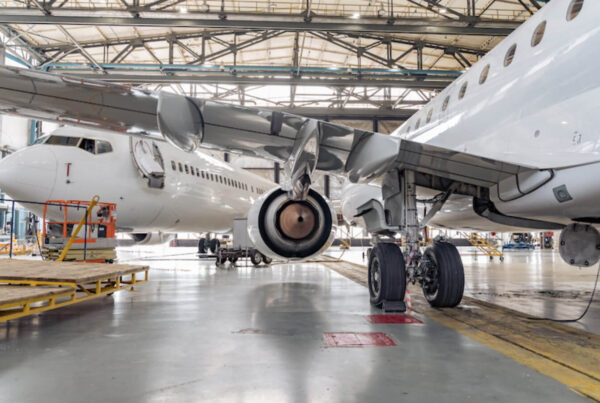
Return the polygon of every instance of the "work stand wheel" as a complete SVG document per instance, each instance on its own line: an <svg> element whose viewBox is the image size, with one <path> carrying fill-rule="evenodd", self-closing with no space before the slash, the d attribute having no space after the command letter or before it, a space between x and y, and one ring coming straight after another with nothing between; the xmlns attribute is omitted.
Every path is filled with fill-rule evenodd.
<svg viewBox="0 0 600 403"><path fill-rule="evenodd" d="M425 273L423 285L423 292L430 305L434 307L456 307L461 301L464 290L464 270L461 258L456 247L450 243L444 242L436 242L425 250L424 257Z"/></svg>
<svg viewBox="0 0 600 403"><path fill-rule="evenodd" d="M228 259L232 265L235 265L238 260L238 256L230 256Z"/></svg>
<svg viewBox="0 0 600 403"><path fill-rule="evenodd" d="M380 243L375 246L369 256L368 275L368 285L371 304L377 307L383 307L387 310L393 306L396 308L400 305L400 309L392 309L403 311L402 307L406 288L406 271L404 258L400 249L396 244L390 243Z"/></svg>
<svg viewBox="0 0 600 403"><path fill-rule="evenodd" d="M270 265L272 263L273 259L267 256L263 255L262 254L263 260L263 261L266 265Z"/></svg>
<svg viewBox="0 0 600 403"><path fill-rule="evenodd" d="M250 257L251 261L254 266L259 266L263 261L263 255L257 250L253 250Z"/></svg>
<svg viewBox="0 0 600 403"><path fill-rule="evenodd" d="M221 267L226 263L227 259L227 257L220 253L217 253L216 259L216 263L217 267Z"/></svg>

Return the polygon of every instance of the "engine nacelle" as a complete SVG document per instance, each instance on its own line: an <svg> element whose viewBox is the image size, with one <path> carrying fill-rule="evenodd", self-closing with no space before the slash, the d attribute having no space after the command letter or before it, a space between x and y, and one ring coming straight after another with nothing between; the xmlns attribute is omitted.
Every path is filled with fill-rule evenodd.
<svg viewBox="0 0 600 403"><path fill-rule="evenodd" d="M166 233L158 232L152 232L150 233L129 233L130 237L132 238L136 245L158 245L163 244L170 241L170 240L174 239L175 235Z"/></svg>
<svg viewBox="0 0 600 403"><path fill-rule="evenodd" d="M248 230L250 238L257 249L263 254L272 258L290 260L305 260L320 254L330 246L334 238L334 230L333 226L335 213L330 203L316 191L310 189L306 200L298 201L291 200L287 192L280 188L276 188L262 195L251 208L248 215Z"/></svg>

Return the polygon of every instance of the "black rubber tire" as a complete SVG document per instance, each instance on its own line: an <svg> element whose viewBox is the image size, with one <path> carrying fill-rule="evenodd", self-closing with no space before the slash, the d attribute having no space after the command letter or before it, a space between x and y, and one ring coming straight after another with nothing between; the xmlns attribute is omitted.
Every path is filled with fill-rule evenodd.
<svg viewBox="0 0 600 403"><path fill-rule="evenodd" d="M260 265L263 261L263 255L257 250L253 250L251 253L251 254L250 258L253 265L256 266Z"/></svg>
<svg viewBox="0 0 600 403"><path fill-rule="evenodd" d="M262 254L263 258L263 262L267 265L270 265L272 263L273 259L267 256L263 255Z"/></svg>
<svg viewBox="0 0 600 403"><path fill-rule="evenodd" d="M198 253L201 254L205 254L206 252L207 241L206 238L200 238L198 242Z"/></svg>
<svg viewBox="0 0 600 403"><path fill-rule="evenodd" d="M238 256L234 255L233 255L228 258L228 259L232 265L236 263L238 260Z"/></svg>
<svg viewBox="0 0 600 403"><path fill-rule="evenodd" d="M433 292L429 292L423 287L424 296L432 307L455 307L461 302L464 290L464 269L460 255L456 247L450 243L444 242L436 242L425 250L425 258L431 259L437 267L438 273L438 288Z"/></svg>
<svg viewBox="0 0 600 403"><path fill-rule="evenodd" d="M220 246L220 242L218 239L214 238L209 241L209 247L210 251L214 254L217 253L218 250Z"/></svg>
<svg viewBox="0 0 600 403"><path fill-rule="evenodd" d="M390 243L381 243L374 246L369 256L368 273L368 285L370 297L370 304L380 308L385 301L403 301L406 288L406 271L404 258L400 249L396 244Z"/></svg>

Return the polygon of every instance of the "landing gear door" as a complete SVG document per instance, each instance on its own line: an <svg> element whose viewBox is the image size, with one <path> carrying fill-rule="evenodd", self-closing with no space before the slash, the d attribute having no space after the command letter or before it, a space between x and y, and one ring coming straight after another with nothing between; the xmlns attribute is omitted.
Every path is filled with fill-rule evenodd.
<svg viewBox="0 0 600 403"><path fill-rule="evenodd" d="M142 177L146 179L149 187L161 189L164 187L165 177L164 162L159 149L155 142L144 139L130 137L131 152L134 161Z"/></svg>

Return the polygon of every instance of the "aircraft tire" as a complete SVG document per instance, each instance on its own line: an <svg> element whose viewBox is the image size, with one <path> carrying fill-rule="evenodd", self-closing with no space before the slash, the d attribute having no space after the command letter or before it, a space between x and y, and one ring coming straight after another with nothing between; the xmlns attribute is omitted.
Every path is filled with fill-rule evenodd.
<svg viewBox="0 0 600 403"><path fill-rule="evenodd" d="M436 242L425 250L424 259L427 259L423 264L428 265L428 273L427 277L434 279L428 284L424 284L423 289L424 296L432 307L455 307L461 302L464 290L464 269L461 258L456 247L450 243L444 242Z"/></svg>
<svg viewBox="0 0 600 403"><path fill-rule="evenodd" d="M403 301L406 288L406 271L404 257L398 245L391 243L380 243L375 245L369 257L368 272L368 285L370 297L370 303L377 307L381 307L386 302L392 302Z"/></svg>
<svg viewBox="0 0 600 403"><path fill-rule="evenodd" d="M217 253L218 250L220 246L220 242L218 239L214 238L209 241L209 246L210 250L213 254Z"/></svg>
<svg viewBox="0 0 600 403"><path fill-rule="evenodd" d="M206 238L200 238L198 242L198 253L201 254L205 254L206 252L207 241Z"/></svg>

